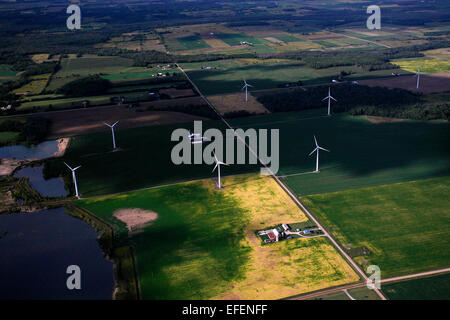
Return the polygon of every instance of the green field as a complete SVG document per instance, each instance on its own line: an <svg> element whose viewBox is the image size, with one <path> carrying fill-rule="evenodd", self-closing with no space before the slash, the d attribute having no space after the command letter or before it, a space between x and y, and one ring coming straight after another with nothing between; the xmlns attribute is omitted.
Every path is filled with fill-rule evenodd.
<svg viewBox="0 0 450 320"><path fill-rule="evenodd" d="M432 277L420 278L382 285L382 291L389 299L396 300L450 300L450 274L448 274L438 275Z"/></svg>
<svg viewBox="0 0 450 320"><path fill-rule="evenodd" d="M17 142L18 142L20 133L18 132L13 132L3 131L5 132L0 132L0 145L9 144L13 144Z"/></svg>
<svg viewBox="0 0 450 320"><path fill-rule="evenodd" d="M152 76L150 75L159 72L142 67L133 67L134 60L120 57L96 56L84 56L79 58L72 57L62 59L61 64L61 69L53 76L48 88L51 90L55 90L67 83L82 77L95 74L100 74L104 76L115 75L117 79L132 79Z"/></svg>
<svg viewBox="0 0 450 320"><path fill-rule="evenodd" d="M445 122L432 122L406 121L390 123L372 123L364 118L340 114L329 117L322 117L327 111L319 109L295 113L274 114L230 121L235 127L280 129L280 167L279 176L285 176L284 181L299 196L379 185L441 176L450 174L450 167L448 162L450 141L449 124ZM320 174L310 174L315 168L315 158L307 156L314 148L313 134L317 136L320 145L332 152L320 152Z"/></svg>
<svg viewBox="0 0 450 320"><path fill-rule="evenodd" d="M267 62L258 64L245 65L241 65L234 60L221 60L221 61L194 63L181 63L181 65L203 94L211 95L235 92L240 92L244 78L255 87L251 90L261 90L275 88L279 85L289 82L296 82L300 80L306 85L325 83L330 83L332 79L336 79L342 70L353 73L348 79L355 80L361 78L374 78L386 76L391 74L392 70L384 70L372 72L365 71L361 67L351 66L317 69L311 68L298 61ZM202 66L209 66L218 68L213 70L202 70Z"/></svg>
<svg viewBox="0 0 450 320"><path fill-rule="evenodd" d="M231 46L235 46L240 45L240 43L245 41L251 43L255 45L257 44L261 44L262 42L256 38L243 34L235 33L220 33L215 35L217 36L217 37L226 43Z"/></svg>
<svg viewBox="0 0 450 320"><path fill-rule="evenodd" d="M178 128L193 130L193 123L175 125L148 127L121 130L119 125L116 132L116 141L121 150L117 152L111 152L111 133L107 130L103 133L98 133L74 137L71 141L70 146L65 155L65 160L71 163L78 163L84 167L77 174L80 192L84 196L99 195L127 191L147 187L202 178L213 177L211 165L174 165L171 160L171 151L176 142L171 142L172 131ZM223 169L222 173L226 175L259 170L256 165L235 165ZM217 121L203 122L203 127L224 128L223 122Z"/></svg>
<svg viewBox="0 0 450 320"><path fill-rule="evenodd" d="M321 109L304 112L266 115L232 120L232 124L243 129L252 128L271 128L280 130L280 170L277 175L295 175L284 178L288 186L298 195L304 195L336 191L441 176L450 174L448 162L449 147L449 123L410 121L374 124L363 118L340 114L329 117L321 117L326 111ZM66 154L66 161L84 166L78 173L81 194L86 196L113 193L197 178L212 177L210 165L173 165L170 158L171 149L176 144L170 141L170 135L174 129L181 127L193 130L192 122L183 125L150 127L122 130L118 127L116 137L120 152L110 153L111 137L109 132L90 134L74 138ZM315 158L307 156L314 148L313 134L316 134L322 146L331 150L331 153L321 153L321 174L304 174L312 171L315 166ZM232 165L224 169L223 175L259 170L257 166ZM219 121L203 121L204 130L210 127L224 129L224 125Z"/></svg>
<svg viewBox="0 0 450 320"><path fill-rule="evenodd" d="M210 48L210 47L203 39L198 36L186 36L188 37L177 38L178 41L183 45L186 50L190 50L201 49Z"/></svg>
<svg viewBox="0 0 450 320"><path fill-rule="evenodd" d="M450 221L449 202L447 197L450 192L450 176L402 183L303 197L302 201L315 216L328 228L344 247L358 248L365 246L372 252L368 255L354 258L364 268L372 264L380 266L382 278L408 274L448 267L450 260L450 245L449 241L450 231L448 227Z"/></svg>
<svg viewBox="0 0 450 320"><path fill-rule="evenodd" d="M278 299L309 291L358 281L360 279L325 238L305 239L300 238L269 245L263 247L253 231L281 222L303 221L307 218L271 177L260 178L256 175L243 175L224 178L225 189L218 191L211 179L151 189L113 196L107 196L77 201L80 205L116 226L120 240L132 242L136 249L137 268L144 299ZM127 231L124 223L116 219L113 214L117 209L138 208L155 212L159 217L141 231L126 239Z"/></svg>

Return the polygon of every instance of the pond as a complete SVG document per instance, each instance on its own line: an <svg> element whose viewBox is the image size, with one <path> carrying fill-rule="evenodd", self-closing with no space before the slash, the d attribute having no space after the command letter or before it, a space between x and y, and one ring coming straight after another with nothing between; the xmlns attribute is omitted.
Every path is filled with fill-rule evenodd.
<svg viewBox="0 0 450 320"><path fill-rule="evenodd" d="M58 141L46 141L39 144L35 146L28 147L21 145L17 145L0 147L0 158L13 158L21 160L30 159L43 159L51 157L58 151Z"/></svg>
<svg viewBox="0 0 450 320"><path fill-rule="evenodd" d="M27 167L20 170L15 173L14 177L20 178L24 177L28 177L29 179L30 186L37 191L44 197L64 197L68 195L64 187L64 182L62 178L54 178L45 180L43 174L43 165L38 167Z"/></svg>
<svg viewBox="0 0 450 320"><path fill-rule="evenodd" d="M114 288L114 281L113 262L105 259L101 248L96 240L99 234L88 223L66 214L64 207L32 213L0 215L0 251L1 255L0 266L0 300L11 299L111 299ZM66 272L69 265L78 265L81 270L81 290L68 290L66 283L69 276Z"/></svg>

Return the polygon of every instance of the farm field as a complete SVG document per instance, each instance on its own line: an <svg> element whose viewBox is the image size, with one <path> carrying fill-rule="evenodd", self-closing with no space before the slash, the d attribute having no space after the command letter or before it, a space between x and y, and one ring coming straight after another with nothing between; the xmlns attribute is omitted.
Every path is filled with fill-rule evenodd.
<svg viewBox="0 0 450 320"><path fill-rule="evenodd" d="M245 93L236 93L234 94L228 94L222 95L208 96L207 98L222 115L231 112L239 111L244 110L255 114L259 114L270 113L262 104L257 101L255 97L250 94L248 96L248 102L245 101Z"/></svg>
<svg viewBox="0 0 450 320"><path fill-rule="evenodd" d="M133 233L130 239L136 248L136 256L142 291L144 299L277 299L326 287L358 281L358 277L325 238L304 239L300 238L264 246L253 232L262 228L285 222L306 221L306 217L302 212L272 178L255 175L228 176L223 181L225 188L221 191L215 190L215 184L211 179L145 190L114 196L105 196L77 201L77 204L91 211L115 225L122 236L126 236L127 230L125 224L114 217L114 213L125 208L139 208L157 213L157 219L137 233ZM176 194L177 201L169 201ZM158 246L151 245L157 240Z"/></svg>
<svg viewBox="0 0 450 320"><path fill-rule="evenodd" d="M321 193L449 175L450 171L448 163L449 127L448 123L410 121L373 123L362 117L354 117L341 114L330 117L324 117L325 110L320 109L294 113L276 114L229 120L234 127L280 129L280 169L278 174L298 196ZM173 130L180 127L193 130L193 122L175 126L164 126L122 130L118 129L116 137L120 152L110 153L111 139L110 132L79 136L73 140L66 154L66 161L83 164L83 168L79 173L80 192L85 196L113 193L199 178L212 177L210 165L173 165L170 159L171 150L175 143L170 143L170 136ZM332 153L321 153L321 174L306 174L314 169L316 159L307 156L314 148L313 134L317 136L320 144ZM223 175L259 170L258 166L231 165L224 170ZM211 128L226 129L221 121L203 121L203 129ZM361 144L361 138L371 142Z"/></svg>
<svg viewBox="0 0 450 320"><path fill-rule="evenodd" d="M111 133L106 127L104 132L78 136L73 138L63 160L69 163L80 163L84 169L76 173L80 191L83 197L128 191L142 188L211 177L211 171L214 166L204 164L192 165L187 164L175 165L171 159L171 150L178 142L171 142L171 134L175 129L182 128L193 131L193 122L186 122L181 124L135 128L121 130L119 125L116 131L116 142L121 151L111 152ZM234 165L222 169L222 175L228 175L249 172L259 172L259 165ZM226 129L221 121L203 121L203 131L209 128Z"/></svg>
<svg viewBox="0 0 450 320"><path fill-rule="evenodd" d="M75 57L63 58L61 62L61 69L53 76L48 88L51 90L55 90L59 88L63 85L78 78L96 74L100 74L106 77L109 75L115 75L115 78L120 79L132 79L146 77L152 74L159 72L142 67L133 67L133 60L125 58L117 57L88 55L81 57Z"/></svg>
<svg viewBox="0 0 450 320"><path fill-rule="evenodd" d="M411 72L417 72L417 69L420 68L420 71L427 74L436 73L446 72L450 72L450 60L434 59L406 59L404 60L395 60L391 62L396 65L397 65L402 69Z"/></svg>
<svg viewBox="0 0 450 320"><path fill-rule="evenodd" d="M443 73L439 73L427 74L421 75L420 80L420 85L418 90L417 87L417 78L412 75L410 76L405 76L385 78L365 80L361 80L360 84L374 87L378 86L390 88L399 88L407 90L414 92L421 92L424 94L438 93L450 91L450 72L445 72Z"/></svg>
<svg viewBox="0 0 450 320"><path fill-rule="evenodd" d="M12 70L11 71L11 66L7 65L0 65L0 82L14 80L16 76L16 72Z"/></svg>
<svg viewBox="0 0 450 320"><path fill-rule="evenodd" d="M331 117L326 117L326 109L290 113L279 113L242 119L233 119L229 120L234 127L280 129L280 169L278 174L291 189L299 196L358 188L449 175L450 171L448 160L449 152L449 124L445 122L429 122L411 121L389 122L382 118L376 124L363 117L355 117L343 114L336 114ZM307 156L314 148L313 134L317 136L320 145L332 152L320 152L320 174L310 174L315 168L315 158Z"/></svg>
<svg viewBox="0 0 450 320"><path fill-rule="evenodd" d="M362 265L364 269L369 265L379 265L382 278L408 274L448 267L450 259L450 250L448 223L450 218L447 195L450 191L450 178L446 177L436 178L339 192L302 197L302 201L315 216L327 227L345 248L354 248L367 247L370 251L369 255L355 257L355 261Z"/></svg>
<svg viewBox="0 0 450 320"><path fill-rule="evenodd" d="M180 63L183 68L202 93L206 95L213 95L226 93L239 92L243 84L243 79L254 86L250 91L277 88L277 86L289 82L296 82L300 80L306 85L325 83L331 83L331 80L337 78L341 71L353 72L349 79L354 80L361 78L381 77L386 76L391 74L392 70L384 70L372 72L365 71L359 67L351 66L316 69L311 68L298 61L282 59L272 59L268 61L260 61L253 59L235 59L210 62L196 63ZM202 67L211 67L211 70L202 70Z"/></svg>
<svg viewBox="0 0 450 320"><path fill-rule="evenodd" d="M450 300L450 274L443 274L430 277L409 280L393 283L383 285L382 288L383 293L391 300Z"/></svg>

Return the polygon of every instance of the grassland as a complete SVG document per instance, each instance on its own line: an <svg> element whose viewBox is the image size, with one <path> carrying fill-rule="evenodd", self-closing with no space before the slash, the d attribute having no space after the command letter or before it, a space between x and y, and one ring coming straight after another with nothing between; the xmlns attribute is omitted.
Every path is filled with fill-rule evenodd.
<svg viewBox="0 0 450 320"><path fill-rule="evenodd" d="M382 286L383 293L390 299L395 300L450 300L450 274L444 274L431 277L421 278L409 280L388 284Z"/></svg>
<svg viewBox="0 0 450 320"><path fill-rule="evenodd" d="M135 245L143 298L149 299L275 299L322 288L357 281L358 277L325 238L307 239L297 239L262 247L254 231L282 222L306 221L305 216L273 179L254 175L242 175L224 178L225 189L217 192L214 182L207 180L151 189L114 196L107 196L79 201L78 204L117 226L122 233L126 233L125 225L113 217L113 211L122 208L140 208L157 212L159 217L142 232L132 236L131 240ZM172 201L175 194L177 201Z"/></svg>
<svg viewBox="0 0 450 320"><path fill-rule="evenodd" d="M345 247L352 248L367 247L372 253L368 255L354 258L364 268L372 264L380 266L382 278L400 275L409 274L436 269L448 266L450 259L448 238L450 234L448 227L450 216L448 209L448 195L450 191L450 177L438 178L352 190L326 194L314 195L302 198L303 202L310 210L337 238Z"/></svg>

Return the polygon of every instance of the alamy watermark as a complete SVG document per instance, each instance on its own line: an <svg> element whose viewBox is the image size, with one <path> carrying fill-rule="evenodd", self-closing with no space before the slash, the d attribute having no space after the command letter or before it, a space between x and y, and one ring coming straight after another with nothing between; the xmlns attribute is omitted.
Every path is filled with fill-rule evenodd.
<svg viewBox="0 0 450 320"><path fill-rule="evenodd" d="M366 25L369 30L372 30L377 29L377 30L381 29L381 10L379 6L375 5L369 5L367 9L367 14L371 14L371 16L369 16L367 20Z"/></svg>
<svg viewBox="0 0 450 320"><path fill-rule="evenodd" d="M373 290L377 289L380 290L381 288L381 271L378 265L369 265L366 272L370 275L367 280L366 284L367 288Z"/></svg>
<svg viewBox="0 0 450 320"><path fill-rule="evenodd" d="M79 6L77 5L71 5L67 8L66 12L67 14L71 14L67 19L66 24L68 29L71 30L77 30L81 29L81 10Z"/></svg>
<svg viewBox="0 0 450 320"><path fill-rule="evenodd" d="M224 161L227 165L238 164L258 164L258 159L263 166L260 171L262 175L269 175L276 174L279 169L279 129L261 129L257 130L251 128L244 131L243 129L229 129L225 130L225 136L220 129L211 128L203 132L202 121L194 121L194 135L202 138L202 143L193 143L190 132L186 129L180 128L173 131L171 137L171 141L179 142L173 148L171 154L172 161L175 165L188 164L206 164L211 165L215 163L215 155L220 161ZM269 142L269 130L270 132L270 144ZM268 151L270 145L270 156ZM226 153L226 157L224 160L224 153Z"/></svg>
<svg viewBox="0 0 450 320"><path fill-rule="evenodd" d="M77 265L71 265L67 267L66 272L66 273L71 275L66 279L66 285L68 290L81 290L81 268Z"/></svg>

